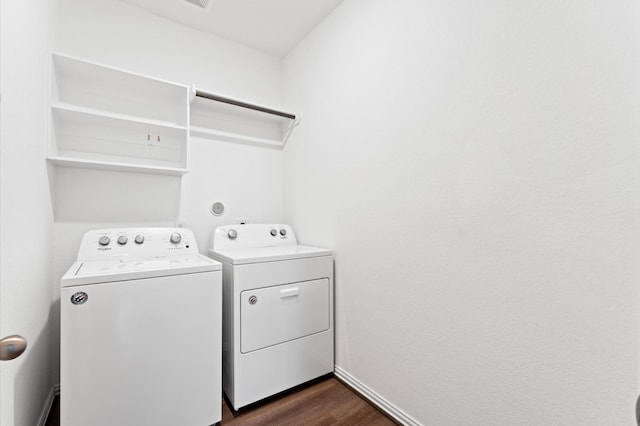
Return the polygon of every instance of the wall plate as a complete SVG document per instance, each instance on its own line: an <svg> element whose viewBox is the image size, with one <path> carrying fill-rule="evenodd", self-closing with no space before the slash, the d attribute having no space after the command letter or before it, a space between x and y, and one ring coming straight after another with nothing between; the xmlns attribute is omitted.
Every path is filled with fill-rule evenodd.
<svg viewBox="0 0 640 426"><path fill-rule="evenodd" d="M218 216L222 215L224 212L224 204L220 202L216 202L211 205L210 211L213 215Z"/></svg>

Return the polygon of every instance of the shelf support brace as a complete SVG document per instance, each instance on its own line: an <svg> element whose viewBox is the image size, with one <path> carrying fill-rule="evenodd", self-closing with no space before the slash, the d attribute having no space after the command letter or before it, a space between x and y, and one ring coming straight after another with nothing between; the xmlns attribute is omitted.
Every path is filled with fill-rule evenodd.
<svg viewBox="0 0 640 426"><path fill-rule="evenodd" d="M302 116L299 115L299 116L292 121L291 122L288 126L284 133L284 135L282 141L282 148L284 149L285 146L292 131L295 127L299 125L302 120Z"/></svg>

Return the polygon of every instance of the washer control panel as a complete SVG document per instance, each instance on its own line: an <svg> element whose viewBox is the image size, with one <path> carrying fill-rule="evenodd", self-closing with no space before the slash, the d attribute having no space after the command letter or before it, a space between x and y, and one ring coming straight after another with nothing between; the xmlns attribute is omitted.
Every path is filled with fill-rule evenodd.
<svg viewBox="0 0 640 426"><path fill-rule="evenodd" d="M113 228L88 231L83 237L78 254L78 261L98 260L108 258L129 258L163 256L193 254L198 253L197 244L193 232L186 228Z"/></svg>
<svg viewBox="0 0 640 426"><path fill-rule="evenodd" d="M211 247L215 250L227 248L241 248L298 245L294 232L289 225L279 224L246 224L244 225L231 225L218 227L213 234Z"/></svg>

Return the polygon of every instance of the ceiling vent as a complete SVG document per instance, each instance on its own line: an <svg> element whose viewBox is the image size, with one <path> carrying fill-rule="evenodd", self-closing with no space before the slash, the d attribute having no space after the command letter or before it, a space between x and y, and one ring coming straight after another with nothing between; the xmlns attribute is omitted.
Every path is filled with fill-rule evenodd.
<svg viewBox="0 0 640 426"><path fill-rule="evenodd" d="M207 8L212 2L212 0L183 0L189 3L197 6L203 9L207 9Z"/></svg>

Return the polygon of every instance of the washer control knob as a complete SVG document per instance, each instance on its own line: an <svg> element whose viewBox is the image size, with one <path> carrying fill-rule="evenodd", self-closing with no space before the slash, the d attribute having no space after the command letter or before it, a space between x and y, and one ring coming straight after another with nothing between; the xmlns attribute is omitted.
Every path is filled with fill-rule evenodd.
<svg viewBox="0 0 640 426"><path fill-rule="evenodd" d="M286 236L287 233L286 229L282 228L279 232L281 236Z"/></svg>
<svg viewBox="0 0 640 426"><path fill-rule="evenodd" d="M227 234L229 239L233 240L237 238L237 231L234 229L230 229Z"/></svg>
<svg viewBox="0 0 640 426"><path fill-rule="evenodd" d="M275 236L273 237L277 236L278 233L276 229L271 229L270 232L271 236Z"/></svg>
<svg viewBox="0 0 640 426"><path fill-rule="evenodd" d="M181 239L181 234L177 233L172 233L170 237L170 242L174 244L176 244L180 243Z"/></svg>
<svg viewBox="0 0 640 426"><path fill-rule="evenodd" d="M102 236L99 240L99 244L102 246L106 246L110 244L110 238L107 236Z"/></svg>
<svg viewBox="0 0 640 426"><path fill-rule="evenodd" d="M122 235L118 237L117 241L119 245L124 245L128 242L128 238L124 235Z"/></svg>
<svg viewBox="0 0 640 426"><path fill-rule="evenodd" d="M142 244L144 241L144 236L142 235L136 235L135 239L134 240L136 244Z"/></svg>

